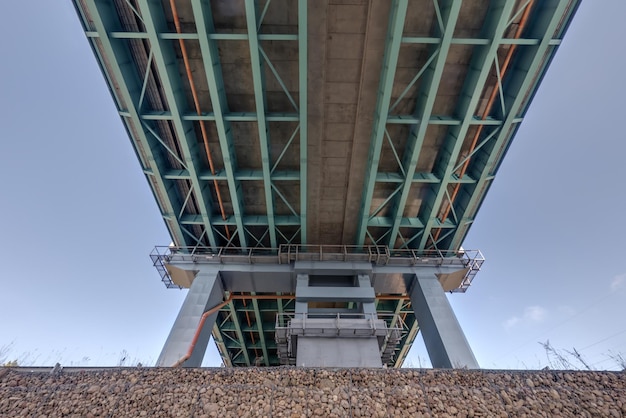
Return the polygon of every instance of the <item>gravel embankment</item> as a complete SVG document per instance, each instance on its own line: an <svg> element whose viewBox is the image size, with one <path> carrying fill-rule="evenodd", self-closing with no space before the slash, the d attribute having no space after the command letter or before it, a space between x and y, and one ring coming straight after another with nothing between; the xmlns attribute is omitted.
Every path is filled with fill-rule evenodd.
<svg viewBox="0 0 626 418"><path fill-rule="evenodd" d="M217 369L161 369L146 368L74 372L65 370L58 375L21 371L17 369L0 369L0 417L98 417L102 416L119 417L163 416L170 417L456 417L626 417L626 373L622 372L423 370L414 369L390 370L350 369L340 370L281 368Z"/></svg>

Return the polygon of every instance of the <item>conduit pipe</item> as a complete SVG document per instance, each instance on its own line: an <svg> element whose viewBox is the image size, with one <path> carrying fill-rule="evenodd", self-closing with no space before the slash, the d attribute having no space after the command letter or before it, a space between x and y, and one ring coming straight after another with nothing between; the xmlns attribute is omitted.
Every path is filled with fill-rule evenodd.
<svg viewBox="0 0 626 418"><path fill-rule="evenodd" d="M534 1L530 0L526 7L514 36L514 40L520 38L528 20ZM513 55L518 45L513 43L508 50L500 70L500 80L503 80L508 68ZM491 111L501 84L497 82L490 96L482 116L480 120L486 120ZM443 224L448 217L454 201L461 187L461 183L457 183L453 191L448 204L443 211L443 214L440 218ZM472 154L477 146L478 140L482 132L484 125L479 125L473 138L469 150L468 155ZM458 177L462 179L466 172L471 158L467 158L460 170ZM436 232L433 238L433 244L434 246L441 232L440 227Z"/></svg>
<svg viewBox="0 0 626 418"><path fill-rule="evenodd" d="M181 37L178 41L181 51L186 74L190 87L196 112L198 116L202 115L201 108L191 70L187 51L185 45L184 41ZM216 173L213 160L208 141L208 134L204 120L199 120L201 134L211 173L214 177ZM217 179L213 178L213 182L221 214L223 220L227 220L220 190L218 186ZM176 30L178 34L182 33L180 22L175 3L175 0L170 0L170 5ZM227 225L224 225L226 236L230 242L230 232Z"/></svg>
<svg viewBox="0 0 626 418"><path fill-rule="evenodd" d="M190 358L197 343L199 337L204 325L207 318L232 301L232 297L229 298L204 313L201 318L191 343L187 352L182 358L172 365L172 367L180 367L186 361Z"/></svg>

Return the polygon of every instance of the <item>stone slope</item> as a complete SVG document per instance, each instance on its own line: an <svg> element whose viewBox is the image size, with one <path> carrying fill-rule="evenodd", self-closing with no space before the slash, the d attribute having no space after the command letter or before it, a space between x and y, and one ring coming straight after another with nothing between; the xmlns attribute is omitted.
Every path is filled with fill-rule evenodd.
<svg viewBox="0 0 626 418"><path fill-rule="evenodd" d="M120 417L154 416L173 417L448 417L529 417L533 416L554 417L626 417L626 373L620 372L443 370L405 369L311 369L285 368L179 369L136 368L87 371L64 370L56 376L46 372L32 372L27 369L0 369L0 416L5 417L97 417L101 416Z"/></svg>

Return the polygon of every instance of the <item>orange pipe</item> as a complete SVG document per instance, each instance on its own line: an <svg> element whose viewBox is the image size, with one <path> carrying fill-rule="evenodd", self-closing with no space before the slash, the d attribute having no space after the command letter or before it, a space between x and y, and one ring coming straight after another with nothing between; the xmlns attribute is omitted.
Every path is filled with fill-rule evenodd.
<svg viewBox="0 0 626 418"><path fill-rule="evenodd" d="M201 318L189 348L186 354L180 359L171 366L174 367L180 367L186 361L190 358L197 343L200 334L203 328L205 322L208 317L216 312L231 301L233 297L229 297L228 299L207 311L203 314Z"/></svg>
<svg viewBox="0 0 626 418"><path fill-rule="evenodd" d="M202 113L198 96L191 70L187 51L183 39L179 39L179 43L187 76L189 82L195 108L197 115L201 116ZM200 128L205 150L212 175L216 173L212 156L208 142L208 133L205 125L204 120L199 120ZM175 0L170 0L170 5L176 30L178 34L182 33L180 22L175 3ZM223 220L227 219L220 190L219 189L217 180L213 179L214 189L215 187L219 207L220 209ZM227 225L224 225L225 232L228 240L231 238L229 229Z"/></svg>
<svg viewBox="0 0 626 418"><path fill-rule="evenodd" d="M528 20L534 1L535 0L531 0L526 7L514 36L515 39L519 39ZM492 108L499 90L499 83L496 83L487 103L481 119L486 120ZM461 183L457 183L450 198L449 202L446 206L440 218L444 223L450 212L453 203L460 189ZM503 79L508 69L512 57L516 49L517 45L513 44L509 49L500 70L500 78ZM471 155L475 149L483 129L484 125L479 125L471 143L468 155ZM470 161L469 157L464 163L459 173L459 178L462 178L466 172ZM436 232L433 242L433 244L436 242L441 232L441 227Z"/></svg>

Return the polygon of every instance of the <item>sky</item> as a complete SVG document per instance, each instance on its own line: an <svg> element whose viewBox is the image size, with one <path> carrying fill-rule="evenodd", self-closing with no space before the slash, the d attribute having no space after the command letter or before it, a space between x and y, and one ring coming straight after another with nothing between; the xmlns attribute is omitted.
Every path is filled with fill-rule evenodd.
<svg viewBox="0 0 626 418"><path fill-rule="evenodd" d="M0 360L17 358L22 364L101 366L154 364L185 296L185 290L167 290L147 256L155 245L167 245L171 240L70 1L31 0L4 4L5 21L0 26L0 253ZM619 125L623 120L626 60L619 39L626 39L626 2L619 0L583 1L463 245L468 249L481 249L487 260L468 292L448 297L482 368L538 369L555 362L538 342L548 342L563 354L576 350L591 367L612 370L618 366L611 356L626 355L626 258L624 249L626 201L621 175L626 153L626 139ZM411 366L430 366L420 335L406 362ZM215 367L221 363L212 344L203 364ZM581 366L572 355L567 355L575 366Z"/></svg>

